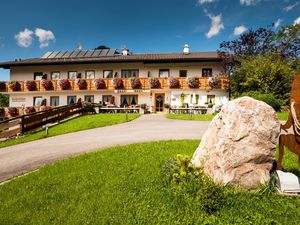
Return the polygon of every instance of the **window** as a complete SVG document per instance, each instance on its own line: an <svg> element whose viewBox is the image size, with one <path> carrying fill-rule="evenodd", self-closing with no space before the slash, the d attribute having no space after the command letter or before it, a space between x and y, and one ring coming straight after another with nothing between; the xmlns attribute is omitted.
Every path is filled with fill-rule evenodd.
<svg viewBox="0 0 300 225"><path fill-rule="evenodd" d="M190 97L190 104L199 104L199 95L197 94L194 95L193 93Z"/></svg>
<svg viewBox="0 0 300 225"><path fill-rule="evenodd" d="M207 95L207 104L215 104L215 95Z"/></svg>
<svg viewBox="0 0 300 225"><path fill-rule="evenodd" d="M36 106L41 106L42 100L43 100L41 96L37 97L33 97L33 105Z"/></svg>
<svg viewBox="0 0 300 225"><path fill-rule="evenodd" d="M59 106L59 96L50 96L50 106Z"/></svg>
<svg viewBox="0 0 300 225"><path fill-rule="evenodd" d="M51 80L59 80L60 78L60 72L51 72Z"/></svg>
<svg viewBox="0 0 300 225"><path fill-rule="evenodd" d="M187 70L179 70L179 77L187 77Z"/></svg>
<svg viewBox="0 0 300 225"><path fill-rule="evenodd" d="M202 77L212 77L212 68L203 68L202 71Z"/></svg>
<svg viewBox="0 0 300 225"><path fill-rule="evenodd" d="M139 77L137 76L139 76L139 70L122 70L121 73L121 78Z"/></svg>
<svg viewBox="0 0 300 225"><path fill-rule="evenodd" d="M84 101L92 103L94 103L94 95L88 95L84 96Z"/></svg>
<svg viewBox="0 0 300 225"><path fill-rule="evenodd" d="M103 78L113 78L113 71L111 70L104 70L103 73Z"/></svg>
<svg viewBox="0 0 300 225"><path fill-rule="evenodd" d="M68 74L68 79L74 80L77 79L77 72L75 71L69 71Z"/></svg>
<svg viewBox="0 0 300 225"><path fill-rule="evenodd" d="M122 107L126 106L137 105L138 103L138 96L136 95L121 95L121 104L120 106Z"/></svg>
<svg viewBox="0 0 300 225"><path fill-rule="evenodd" d="M67 104L69 105L76 104L76 96L67 96Z"/></svg>
<svg viewBox="0 0 300 225"><path fill-rule="evenodd" d="M112 103L113 97L112 95L103 95L102 98L103 105L106 105Z"/></svg>
<svg viewBox="0 0 300 225"><path fill-rule="evenodd" d="M164 78L168 78L169 76L169 69L160 69L159 72L159 77Z"/></svg>
<svg viewBox="0 0 300 225"><path fill-rule="evenodd" d="M34 80L42 80L43 78L43 72L34 72Z"/></svg>
<svg viewBox="0 0 300 225"><path fill-rule="evenodd" d="M86 71L86 79L95 79L95 71L91 71L93 70L89 71Z"/></svg>

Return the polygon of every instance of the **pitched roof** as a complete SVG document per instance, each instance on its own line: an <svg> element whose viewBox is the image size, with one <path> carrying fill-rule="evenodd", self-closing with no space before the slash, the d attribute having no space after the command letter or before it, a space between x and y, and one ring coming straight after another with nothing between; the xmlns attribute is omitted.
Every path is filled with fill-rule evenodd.
<svg viewBox="0 0 300 225"><path fill-rule="evenodd" d="M126 62L134 62L155 63L178 62L190 62L213 61L220 61L220 59L217 52L192 52L188 54L178 53L159 53L137 54L132 54L125 56L117 53L108 55L100 56L102 55L87 57L63 57L63 53L61 53L62 57L57 57L49 58L49 55L54 54L59 55L59 52L47 52L43 57L39 58L35 58L3 62L0 63L0 67L7 69L13 66L20 66L43 65L50 65L73 64L80 64L103 63ZM72 55L80 56L80 54L78 53Z"/></svg>

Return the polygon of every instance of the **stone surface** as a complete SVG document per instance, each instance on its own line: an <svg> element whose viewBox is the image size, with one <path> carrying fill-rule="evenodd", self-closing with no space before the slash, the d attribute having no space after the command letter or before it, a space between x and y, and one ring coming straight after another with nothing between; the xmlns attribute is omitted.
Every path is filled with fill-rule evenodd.
<svg viewBox="0 0 300 225"><path fill-rule="evenodd" d="M259 184L264 183L269 180L269 173L272 167L272 164L275 158L275 149L280 131L280 123L276 114L272 107L263 102L254 99L249 97L243 97L229 102L224 105L221 111L210 124L208 129L204 135L198 148L194 154L192 161L195 165L199 165L203 166L205 172L217 182L223 184L234 184L249 189L257 187Z"/></svg>

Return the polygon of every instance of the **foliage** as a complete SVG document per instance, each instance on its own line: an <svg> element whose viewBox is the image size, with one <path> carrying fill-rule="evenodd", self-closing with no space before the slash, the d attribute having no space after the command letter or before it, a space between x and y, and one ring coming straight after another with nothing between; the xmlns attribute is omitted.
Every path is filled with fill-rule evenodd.
<svg viewBox="0 0 300 225"><path fill-rule="evenodd" d="M274 110L279 111L280 109L280 102L274 95L270 94L262 94L257 91L251 91L249 92L245 92L240 96L248 96L254 98L254 99L262 101L266 103L274 108Z"/></svg>
<svg viewBox="0 0 300 225"><path fill-rule="evenodd" d="M30 114L36 112L35 108L31 106L27 106L25 109L25 113L28 114Z"/></svg>
<svg viewBox="0 0 300 225"><path fill-rule="evenodd" d="M36 84L36 82L34 81L28 80L30 81L25 81L25 86L28 91L35 91L37 87Z"/></svg>
<svg viewBox="0 0 300 225"><path fill-rule="evenodd" d="M92 103L85 101L82 102L82 107L85 113L86 112L91 112L95 113L94 105Z"/></svg>
<svg viewBox="0 0 300 225"><path fill-rule="evenodd" d="M77 79L76 82L77 85L80 90L86 90L87 88L87 83L85 79Z"/></svg>
<svg viewBox="0 0 300 225"><path fill-rule="evenodd" d="M113 84L115 89L123 89L124 87L124 83L122 79L120 78L114 78L113 80Z"/></svg>
<svg viewBox="0 0 300 225"><path fill-rule="evenodd" d="M5 115L5 108L0 108L0 114L1 116Z"/></svg>
<svg viewBox="0 0 300 225"><path fill-rule="evenodd" d="M40 81L42 86L45 90L53 90L53 84L51 80L43 79Z"/></svg>
<svg viewBox="0 0 300 225"><path fill-rule="evenodd" d="M165 102L164 106L167 110L168 109L171 107L170 104L166 103Z"/></svg>
<svg viewBox="0 0 300 225"><path fill-rule="evenodd" d="M0 90L6 90L6 82L0 81Z"/></svg>
<svg viewBox="0 0 300 225"><path fill-rule="evenodd" d="M180 84L179 79L178 79L174 77L170 77L168 80L169 87L172 88L180 88Z"/></svg>
<svg viewBox="0 0 300 225"><path fill-rule="evenodd" d="M186 79L187 85L188 83L189 88L199 88L200 86L199 78L195 77L187 77Z"/></svg>
<svg viewBox="0 0 300 225"><path fill-rule="evenodd" d="M132 77L130 80L130 82L132 89L140 89L142 86L142 84L139 78L135 77Z"/></svg>
<svg viewBox="0 0 300 225"><path fill-rule="evenodd" d="M21 84L17 81L9 81L8 83L8 87L13 91L20 91L21 89Z"/></svg>
<svg viewBox="0 0 300 225"><path fill-rule="evenodd" d="M14 117L18 115L19 113L18 114L18 109L15 107L9 107L5 109L8 111L6 112L10 115L8 116Z"/></svg>
<svg viewBox="0 0 300 225"><path fill-rule="evenodd" d="M62 90L67 90L71 88L71 86L70 81L66 79L61 79L63 80L59 80L59 85Z"/></svg>
<svg viewBox="0 0 300 225"><path fill-rule="evenodd" d="M0 107L8 107L9 105L9 95L5 94L0 94Z"/></svg>
<svg viewBox="0 0 300 225"><path fill-rule="evenodd" d="M149 85L150 83L150 88L155 89L160 88L161 85L159 79L155 77L152 77L148 79Z"/></svg>
<svg viewBox="0 0 300 225"><path fill-rule="evenodd" d="M104 80L102 79L98 79L94 80L94 83L97 90L101 89L105 89L106 88L106 84Z"/></svg>
<svg viewBox="0 0 300 225"><path fill-rule="evenodd" d="M219 77L209 77L208 82L208 83L210 87L211 88L215 88L217 89L221 87L221 81Z"/></svg>

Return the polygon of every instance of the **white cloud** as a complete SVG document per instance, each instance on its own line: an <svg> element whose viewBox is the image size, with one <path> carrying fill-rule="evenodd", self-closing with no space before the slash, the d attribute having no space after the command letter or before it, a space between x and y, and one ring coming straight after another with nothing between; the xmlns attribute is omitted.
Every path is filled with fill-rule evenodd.
<svg viewBox="0 0 300 225"><path fill-rule="evenodd" d="M45 30L40 28L36 28L35 30L35 34L38 38L40 44L40 48L48 47L50 42L54 42L55 41L55 37L52 31L48 30Z"/></svg>
<svg viewBox="0 0 300 225"><path fill-rule="evenodd" d="M26 48L31 46L33 39L33 33L34 35L33 31L29 30L30 29L25 28L24 31L20 31L19 33L15 35L15 39L17 40L17 44L21 47L22 47Z"/></svg>
<svg viewBox="0 0 300 225"><path fill-rule="evenodd" d="M296 25L300 24L300 17L298 17L298 18L294 20L294 25Z"/></svg>
<svg viewBox="0 0 300 225"><path fill-rule="evenodd" d="M279 19L275 21L274 26L276 28L278 28L283 20L279 18Z"/></svg>
<svg viewBox="0 0 300 225"><path fill-rule="evenodd" d="M283 8L283 10L287 12L291 10L296 7L296 6L300 4L300 1L297 2L293 4L291 4Z"/></svg>
<svg viewBox="0 0 300 225"><path fill-rule="evenodd" d="M215 2L217 0L198 0L198 3L202 5L203 4Z"/></svg>
<svg viewBox="0 0 300 225"><path fill-rule="evenodd" d="M213 15L208 13L205 10L206 15L211 19L211 25L210 29L206 34L207 38L210 38L219 34L220 31L225 28L223 23L222 22L222 15L220 14L216 16Z"/></svg>
<svg viewBox="0 0 300 225"><path fill-rule="evenodd" d="M240 26L238 26L234 28L234 35L238 36L247 31L248 29L248 28L242 25Z"/></svg>
<svg viewBox="0 0 300 225"><path fill-rule="evenodd" d="M242 5L251 6L249 5L254 5L260 2L262 0L240 0L240 4Z"/></svg>

